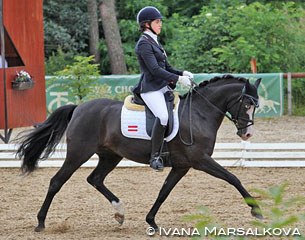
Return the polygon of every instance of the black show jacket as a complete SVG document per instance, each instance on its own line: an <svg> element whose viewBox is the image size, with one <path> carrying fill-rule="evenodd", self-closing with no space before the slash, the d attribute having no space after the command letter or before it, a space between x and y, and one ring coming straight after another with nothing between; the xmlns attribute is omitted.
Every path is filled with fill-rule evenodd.
<svg viewBox="0 0 305 240"><path fill-rule="evenodd" d="M151 91L156 91L168 85L174 89L179 77L183 74L183 72L175 69L168 63L166 54L163 48L159 45L148 35L144 33L140 38L137 43L135 48L135 52L140 66L141 72L140 82L135 87L133 91L136 93L145 93Z"/></svg>

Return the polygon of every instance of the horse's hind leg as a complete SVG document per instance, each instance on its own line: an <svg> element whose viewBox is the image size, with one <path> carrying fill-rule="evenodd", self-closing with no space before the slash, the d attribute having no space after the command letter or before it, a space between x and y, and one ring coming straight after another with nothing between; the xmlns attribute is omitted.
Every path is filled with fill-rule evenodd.
<svg viewBox="0 0 305 240"><path fill-rule="evenodd" d="M77 169L93 155L88 153L84 155L84 151L80 151L79 150L75 151L76 150L72 151L67 150L67 156L63 165L50 181L48 192L44 202L37 216L38 220L38 225L35 229L36 232L39 232L45 229L45 221L47 213L54 197ZM82 155L80 157L80 152L81 152Z"/></svg>
<svg viewBox="0 0 305 240"><path fill-rule="evenodd" d="M193 166L194 169L201 170L215 177L222 179L226 181L235 187L240 193L246 201L246 202L251 208L251 214L256 217L260 219L262 219L263 218L259 207L255 200L242 185L239 179L233 174L228 171L216 162L214 159L207 155L204 155L204 160L196 162L196 165Z"/></svg>
<svg viewBox="0 0 305 240"><path fill-rule="evenodd" d="M97 154L99 155L99 162L97 166L93 171L88 177L87 180L89 184L90 184L106 197L115 209L117 211L115 214L115 218L118 223L123 224L124 220L124 211L123 206L119 199L104 185L104 180L109 173L114 169L121 160L123 158L113 153L105 152L101 154Z"/></svg>
<svg viewBox="0 0 305 240"><path fill-rule="evenodd" d="M152 228L157 229L158 229L158 227L155 222L155 216L157 213L162 204L166 199L170 193L171 191L184 175L188 172L189 168L172 168L163 185L155 202L153 206L149 212L146 217L146 221Z"/></svg>

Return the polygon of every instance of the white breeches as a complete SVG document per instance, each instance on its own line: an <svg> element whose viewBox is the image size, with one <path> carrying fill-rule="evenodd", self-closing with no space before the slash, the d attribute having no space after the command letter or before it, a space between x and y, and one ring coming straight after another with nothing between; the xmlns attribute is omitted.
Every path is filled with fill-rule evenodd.
<svg viewBox="0 0 305 240"><path fill-rule="evenodd" d="M165 126L167 125L168 121L168 112L165 100L164 93L165 93L169 90L167 86L166 86L161 89L156 91L151 91L146 93L142 93L140 94L142 98L150 110L151 110L155 117L159 118L162 125Z"/></svg>

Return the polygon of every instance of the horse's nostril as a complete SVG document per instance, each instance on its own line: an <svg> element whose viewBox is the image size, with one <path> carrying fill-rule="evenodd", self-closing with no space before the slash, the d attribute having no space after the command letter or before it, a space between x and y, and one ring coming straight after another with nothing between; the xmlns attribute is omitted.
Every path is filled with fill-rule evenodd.
<svg viewBox="0 0 305 240"><path fill-rule="evenodd" d="M252 134L251 133L247 133L246 136L248 138L252 137Z"/></svg>

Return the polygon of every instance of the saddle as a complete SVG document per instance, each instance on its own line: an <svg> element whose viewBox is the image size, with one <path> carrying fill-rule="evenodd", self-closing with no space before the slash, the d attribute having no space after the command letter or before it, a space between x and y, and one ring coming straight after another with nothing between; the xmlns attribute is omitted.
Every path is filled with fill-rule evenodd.
<svg viewBox="0 0 305 240"><path fill-rule="evenodd" d="M155 121L155 117L149 109L144 103L142 99L138 96L129 95L125 98L124 103L122 107L121 114L121 131L123 136L130 138L149 140L151 139L152 128ZM170 154L168 150L167 142L171 141L177 134L179 129L179 121L178 112L180 100L178 93L173 94L171 91L170 94L165 94L165 98L167 103L169 118L167 129L166 128L164 143L161 155L163 160L164 166L171 167Z"/></svg>
<svg viewBox="0 0 305 240"><path fill-rule="evenodd" d="M134 95L130 95L126 97L124 102L124 106L127 110L145 112L146 120L146 131L149 137L150 135L151 137L152 129L156 117L154 115L146 105L142 99L139 95L135 93ZM178 93L174 93L169 91L164 94L168 112L169 117L168 124L166 129L165 136L167 136L173 131L174 125L174 116L173 111L178 104L179 100L179 96Z"/></svg>

